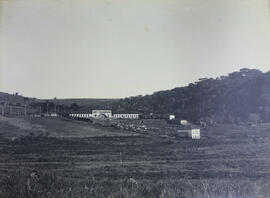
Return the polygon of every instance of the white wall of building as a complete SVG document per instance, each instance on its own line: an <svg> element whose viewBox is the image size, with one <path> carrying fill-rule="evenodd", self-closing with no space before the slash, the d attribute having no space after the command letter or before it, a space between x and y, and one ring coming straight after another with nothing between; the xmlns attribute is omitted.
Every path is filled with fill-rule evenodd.
<svg viewBox="0 0 270 198"><path fill-rule="evenodd" d="M113 117L115 118L130 119L138 119L139 118L139 114L114 114Z"/></svg>
<svg viewBox="0 0 270 198"><path fill-rule="evenodd" d="M68 115L71 117L87 118L91 118L91 117L95 118L99 118L104 117L109 118L113 117L114 118L131 119L139 119L139 114L112 114L111 110L94 110L93 109L92 114L88 113L73 113Z"/></svg>
<svg viewBox="0 0 270 198"><path fill-rule="evenodd" d="M180 123L182 125L188 125L188 121L186 120L181 120Z"/></svg>
<svg viewBox="0 0 270 198"><path fill-rule="evenodd" d="M189 133L189 137L191 137L193 139L200 139L200 129L191 129L191 131Z"/></svg>
<svg viewBox="0 0 270 198"><path fill-rule="evenodd" d="M192 139L200 139L200 129L186 129L184 130L178 130L179 134L180 133L186 134L186 136Z"/></svg>
<svg viewBox="0 0 270 198"><path fill-rule="evenodd" d="M92 114L86 113L78 113L80 114L77 113L75 114L69 114L70 117L75 117L84 118L88 118L92 117Z"/></svg>
<svg viewBox="0 0 270 198"><path fill-rule="evenodd" d="M111 118L112 116L112 111L110 110L92 110L92 116L96 118L103 117L105 116L107 118Z"/></svg>

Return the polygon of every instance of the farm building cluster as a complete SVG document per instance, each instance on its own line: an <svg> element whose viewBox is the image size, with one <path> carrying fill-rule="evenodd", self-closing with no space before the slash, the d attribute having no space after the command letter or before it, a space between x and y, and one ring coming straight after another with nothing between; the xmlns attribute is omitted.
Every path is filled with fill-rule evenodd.
<svg viewBox="0 0 270 198"><path fill-rule="evenodd" d="M157 134L162 134L166 131L174 131L175 135L192 139L200 139L200 129L186 120L177 119L175 115L168 115L167 119L165 118L153 118L144 116L139 113L133 112L124 112L118 111L114 112L111 110L93 110L91 111L87 110L83 111L71 112L65 115L58 114L55 108L54 112L47 111L45 113L41 111L41 107L37 109L31 109L30 107L24 106L25 107L19 106L6 105L4 106L0 106L0 116L20 116L43 117L56 117L69 116L69 117L81 120L91 120L92 123L97 123L102 126L104 125L113 126L120 129L137 132L154 132Z"/></svg>
<svg viewBox="0 0 270 198"><path fill-rule="evenodd" d="M113 114L112 111L113 110L92 110L92 113L87 112L85 113L73 113L69 114L70 117L85 118L108 118L125 119L139 119L140 114L136 113L117 113Z"/></svg>
<svg viewBox="0 0 270 198"><path fill-rule="evenodd" d="M178 136L185 137L193 139L200 139L200 129L194 126L186 120L179 120L175 118L175 115L169 115L168 120L164 119L142 119L139 113L112 113L112 110L92 110L92 112L82 112L70 113L69 116L75 118L81 118L88 119L95 118L96 122L100 122L104 125L110 125L114 124L118 128L135 131L143 131L152 130L156 131L160 129L165 130L167 129L161 127L168 127L167 123L171 124L171 128L175 128L174 130L177 132ZM115 120L119 120L117 119L124 120L118 122Z"/></svg>

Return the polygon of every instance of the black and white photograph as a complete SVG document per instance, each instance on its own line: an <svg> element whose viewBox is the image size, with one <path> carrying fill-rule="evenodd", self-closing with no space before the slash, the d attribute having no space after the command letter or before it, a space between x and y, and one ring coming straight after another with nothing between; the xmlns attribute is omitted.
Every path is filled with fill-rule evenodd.
<svg viewBox="0 0 270 198"><path fill-rule="evenodd" d="M270 198L270 0L0 0L0 198Z"/></svg>

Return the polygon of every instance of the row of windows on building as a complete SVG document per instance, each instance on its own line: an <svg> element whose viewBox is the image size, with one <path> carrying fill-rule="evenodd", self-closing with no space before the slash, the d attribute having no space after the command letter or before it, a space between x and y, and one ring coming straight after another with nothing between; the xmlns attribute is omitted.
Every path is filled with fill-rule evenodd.
<svg viewBox="0 0 270 198"><path fill-rule="evenodd" d="M139 114L114 114L111 116L103 116L106 117L120 118L125 119L137 119L139 118ZM69 114L69 116L74 117L86 118L97 117L102 117L101 115L99 116L91 114Z"/></svg>
<svg viewBox="0 0 270 198"><path fill-rule="evenodd" d="M200 129L184 129L180 130L177 130L178 133L182 135L180 136L185 136L190 138L193 139L200 139Z"/></svg>
<svg viewBox="0 0 270 198"><path fill-rule="evenodd" d="M70 117L75 117L88 118L93 117L92 114L69 114Z"/></svg>
<svg viewBox="0 0 270 198"><path fill-rule="evenodd" d="M123 118L138 119L139 118L139 114L114 114L113 117L116 118Z"/></svg>

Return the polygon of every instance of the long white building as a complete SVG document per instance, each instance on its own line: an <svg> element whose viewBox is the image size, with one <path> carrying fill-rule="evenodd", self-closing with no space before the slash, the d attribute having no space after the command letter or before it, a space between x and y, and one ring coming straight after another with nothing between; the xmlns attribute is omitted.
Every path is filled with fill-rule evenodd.
<svg viewBox="0 0 270 198"><path fill-rule="evenodd" d="M112 111L110 110L92 110L92 113L87 112L81 113L70 113L69 115L70 117L85 118L107 118L124 119L139 119L139 114L135 113L130 113L132 114L126 113L120 113L112 114Z"/></svg>
<svg viewBox="0 0 270 198"><path fill-rule="evenodd" d="M113 117L119 119L139 119L139 114L113 114Z"/></svg>
<svg viewBox="0 0 270 198"><path fill-rule="evenodd" d="M70 117L74 117L85 118L89 118L93 117L92 114L86 113L73 113L69 114Z"/></svg>

